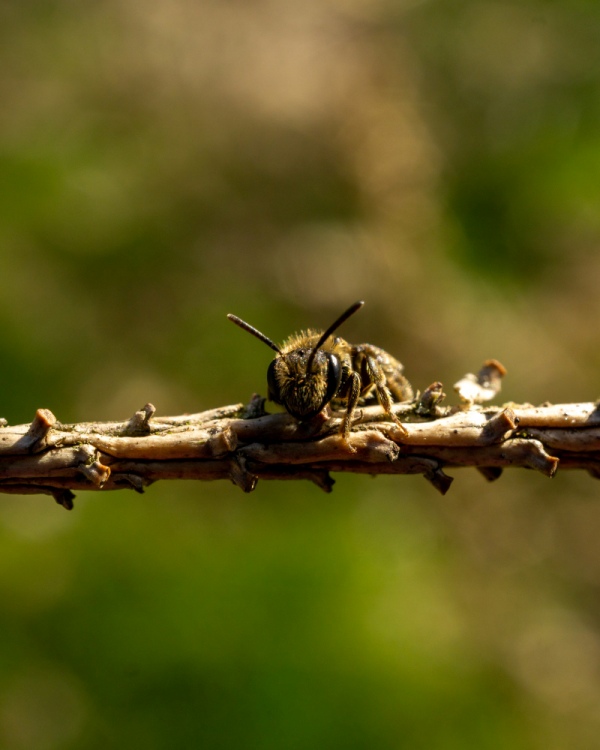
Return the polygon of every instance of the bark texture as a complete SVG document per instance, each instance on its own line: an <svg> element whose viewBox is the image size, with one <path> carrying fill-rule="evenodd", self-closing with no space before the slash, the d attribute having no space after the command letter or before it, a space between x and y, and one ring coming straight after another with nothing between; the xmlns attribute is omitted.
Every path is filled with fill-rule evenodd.
<svg viewBox="0 0 600 750"><path fill-rule="evenodd" d="M112 490L128 488L141 492L158 479L230 480L246 492L253 490L259 479L309 479L328 493L333 486L332 471L377 474L422 474L439 492L446 493L453 480L445 471L457 467L475 467L489 480L497 479L505 467L526 467L552 478L558 468L583 469L600 479L600 406L596 403L484 406L480 402L496 397L505 371L501 364L490 359L476 375L467 375L454 386L462 402L453 408L439 405L444 397L441 384L436 382L412 402L393 406L407 432L392 422L379 405L363 405L347 442L340 433L344 412L327 410L308 423L300 423L287 414L265 414L264 399L255 396L248 405L236 404L196 414L167 417L155 417L155 408L149 403L125 422L61 424L48 409L38 409L31 424L12 426L0 421L0 492L22 494L43 493L52 495L58 503L71 510L75 490Z"/></svg>

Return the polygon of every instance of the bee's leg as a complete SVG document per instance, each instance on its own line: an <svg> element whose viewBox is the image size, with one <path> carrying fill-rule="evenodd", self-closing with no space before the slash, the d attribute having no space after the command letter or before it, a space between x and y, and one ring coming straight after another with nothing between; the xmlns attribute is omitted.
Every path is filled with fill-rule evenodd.
<svg viewBox="0 0 600 750"><path fill-rule="evenodd" d="M356 370L361 373L363 388L370 384L379 389L377 382L386 386L393 401L402 402L411 401L414 397L412 386L403 373L404 369L402 363L380 348L369 344L363 344L354 347L354 365ZM385 402L379 399L382 406Z"/></svg>
<svg viewBox="0 0 600 750"><path fill-rule="evenodd" d="M377 359L369 355L365 355L365 362L366 368L370 380L373 384L380 404L384 410L405 433L408 434L405 428L398 417L392 412L392 399L390 391L387 384L388 380L384 371ZM409 384L410 392L412 396L412 390Z"/></svg>
<svg viewBox="0 0 600 750"><path fill-rule="evenodd" d="M342 429L341 432L345 440L348 441L352 424L352 418L356 409L360 396L361 388L361 380L359 374L354 371L350 376L349 380L347 400L347 408L342 425Z"/></svg>
<svg viewBox="0 0 600 750"><path fill-rule="evenodd" d="M385 373L387 386L395 400L399 402L410 401L413 399L414 395L413 388L407 379L402 373L399 368L395 368L392 370L387 370Z"/></svg>

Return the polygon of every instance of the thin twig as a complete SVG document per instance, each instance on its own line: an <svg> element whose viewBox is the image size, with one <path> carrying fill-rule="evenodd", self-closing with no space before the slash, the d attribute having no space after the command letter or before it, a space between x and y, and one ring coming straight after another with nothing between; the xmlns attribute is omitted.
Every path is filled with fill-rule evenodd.
<svg viewBox="0 0 600 750"><path fill-rule="evenodd" d="M43 493L52 495L58 503L71 510L75 490L111 490L127 488L141 492L158 479L230 480L246 492L253 490L259 479L308 479L328 493L333 488L332 472L379 474L421 474L443 495L454 481L446 472L447 468L474 466L490 481L498 478L505 467L526 467L552 478L558 468L583 469L600 479L600 407L597 403L485 406L478 403L496 396L505 371L501 364L490 359L477 375L468 375L455 385L463 404L452 408L439 406L444 396L441 384L436 382L411 403L395 404L394 411L407 430L403 430L377 405L363 406L347 441L339 434L344 412L326 411L304 424L285 413L265 414L264 399L255 396L249 405L235 404L196 414L167 417L155 417L155 408L149 403L124 422L60 424L50 410L39 408L30 424L10 427L0 419L0 492L19 494Z"/></svg>

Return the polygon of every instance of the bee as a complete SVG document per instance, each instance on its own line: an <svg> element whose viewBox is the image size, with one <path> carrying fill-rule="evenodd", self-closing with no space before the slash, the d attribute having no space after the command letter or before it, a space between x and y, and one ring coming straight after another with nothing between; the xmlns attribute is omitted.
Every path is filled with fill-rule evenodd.
<svg viewBox="0 0 600 750"><path fill-rule="evenodd" d="M231 321L269 346L277 355L267 370L268 399L284 407L294 417L302 422L312 419L329 405L333 407L345 405L346 409L340 431L347 442L358 403L375 397L388 416L406 432L392 409L393 398L400 402L413 400L413 389L403 374L403 365L382 349L369 344L353 345L333 334L345 321L363 306L363 300L352 305L323 332L310 329L291 336L279 347L265 335L235 315L227 315Z"/></svg>

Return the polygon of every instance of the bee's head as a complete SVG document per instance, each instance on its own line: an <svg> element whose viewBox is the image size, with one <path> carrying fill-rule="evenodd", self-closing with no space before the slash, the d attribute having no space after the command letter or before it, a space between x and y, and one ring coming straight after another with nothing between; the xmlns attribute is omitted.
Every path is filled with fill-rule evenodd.
<svg viewBox="0 0 600 750"><path fill-rule="evenodd" d="M305 348L298 348L287 354L278 355L271 363L267 372L267 379L270 399L276 403L283 405L290 414L298 419L310 419L320 412L333 398L339 387L342 373L340 360L334 353Z"/></svg>
<svg viewBox="0 0 600 750"><path fill-rule="evenodd" d="M336 354L321 349L329 337L344 321L358 310L365 303L361 301L352 305L322 334L316 344L311 348L301 346L285 353L270 339L255 328L236 316L229 314L227 318L256 337L276 352L278 356L271 362L267 374L269 397L274 402L284 406L289 413L298 419L305 420L316 416L334 397L340 385L342 373L340 361Z"/></svg>

